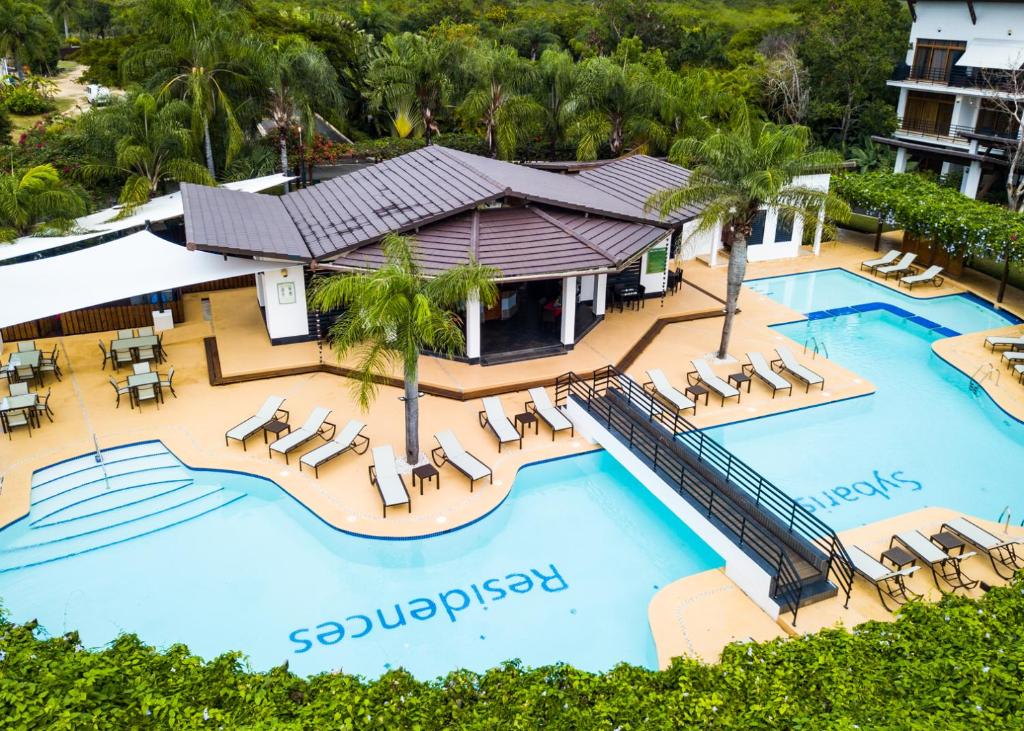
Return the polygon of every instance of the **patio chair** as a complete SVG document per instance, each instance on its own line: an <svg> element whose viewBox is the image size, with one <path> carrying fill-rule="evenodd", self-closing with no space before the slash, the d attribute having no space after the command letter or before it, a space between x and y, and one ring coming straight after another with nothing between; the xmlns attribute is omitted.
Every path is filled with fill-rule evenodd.
<svg viewBox="0 0 1024 731"><path fill-rule="evenodd" d="M156 350L159 362L165 361L166 357L166 350L164 349L162 340L163 334L157 334L157 341Z"/></svg>
<svg viewBox="0 0 1024 731"><path fill-rule="evenodd" d="M130 339L135 337L135 333L133 329L118 329L116 332L117 339Z"/></svg>
<svg viewBox="0 0 1024 731"><path fill-rule="evenodd" d="M920 596L906 588L905 579L921 567L913 566L896 571L891 570L869 555L857 545L850 545L847 551L853 565L854 572L873 585L878 592L883 607L888 611L895 611L886 604L885 596L891 598L898 607Z"/></svg>
<svg viewBox="0 0 1024 731"><path fill-rule="evenodd" d="M544 388L538 387L527 390L532 400L525 402L525 411L534 413L548 425L551 430L553 442L558 431L570 430L570 436L574 438L574 424L560 411L553 404Z"/></svg>
<svg viewBox="0 0 1024 731"><path fill-rule="evenodd" d="M17 382L15 383L10 383L8 387L11 396L16 396L27 395L29 392L29 385L25 382Z"/></svg>
<svg viewBox="0 0 1024 731"><path fill-rule="evenodd" d="M49 406L49 401L52 389L48 388L46 393L42 401L37 401L36 405L37 419L39 414L45 414L48 420L52 423L53 421L53 412Z"/></svg>
<svg viewBox="0 0 1024 731"><path fill-rule="evenodd" d="M825 380L822 376L800 364L787 346L776 346L776 353L779 357L771 362L771 367L779 372L786 371L805 383L805 393L809 392L810 385L820 385L823 392Z"/></svg>
<svg viewBox="0 0 1024 731"><path fill-rule="evenodd" d="M1024 567L1024 556L1018 555L1018 546L1024 547L1024 541L1017 539L1003 540L990 532L964 517L960 517L943 523L941 530L950 532L982 551L990 558L994 570L1000 577L1008 579L1012 578L1015 572ZM1000 570L1000 566L1009 570L1009 575L1004 575Z"/></svg>
<svg viewBox="0 0 1024 731"><path fill-rule="evenodd" d="M986 338L985 343L993 352L998 348L1016 349L1019 348L1024 349L1024 335L1019 336L990 336Z"/></svg>
<svg viewBox="0 0 1024 731"><path fill-rule="evenodd" d="M978 585L978 580L972 580L963 573L961 565L963 561L976 554L972 551L953 556L948 554L917 530L898 533L892 537L890 547L898 542L929 567L932 573L936 586L941 589L939 582L940 578L944 581L954 590L958 588L971 589Z"/></svg>
<svg viewBox="0 0 1024 731"><path fill-rule="evenodd" d="M279 420L287 423L289 416L289 412L281 408L286 399L283 397L269 396L254 416L248 418L225 433L225 445L229 446L229 440L234 439L241 442L246 451L246 439L257 433L272 421Z"/></svg>
<svg viewBox="0 0 1024 731"><path fill-rule="evenodd" d="M520 450L522 446L522 436L506 415L502 404L499 398L495 396L482 398L484 409L478 412L479 423L482 428L489 428L497 440L499 454L504 444L518 442Z"/></svg>
<svg viewBox="0 0 1024 731"><path fill-rule="evenodd" d="M62 380L62 372L59 366L58 359L58 346L55 344L52 351L49 356L43 356L40 360L39 370L40 374L47 373L53 373L58 381Z"/></svg>
<svg viewBox="0 0 1024 731"><path fill-rule="evenodd" d="M130 349L113 349L111 352L111 360L115 370L119 370L122 365L127 365L132 364L134 360Z"/></svg>
<svg viewBox="0 0 1024 731"><path fill-rule="evenodd" d="M162 389L164 388L168 389L174 398L176 398L176 394L173 387L173 379L175 371L174 367L172 365L168 371L166 378L160 377L159 383Z"/></svg>
<svg viewBox="0 0 1024 731"><path fill-rule="evenodd" d="M882 257L881 257L863 261L860 266L862 271L863 270L873 271L877 267L891 264L899 256L901 252L895 248L885 253Z"/></svg>
<svg viewBox="0 0 1024 731"><path fill-rule="evenodd" d="M28 352L33 351L38 349L34 340L27 340L18 342L18 348L17 348L19 352Z"/></svg>
<svg viewBox="0 0 1024 731"><path fill-rule="evenodd" d="M493 473L491 469L476 457L464 449L458 439L452 431L446 430L433 435L439 446L431 450L431 457L438 469L446 463L450 464L467 478L470 482L470 488L472 493L475 481L488 477L491 484L493 484Z"/></svg>
<svg viewBox="0 0 1024 731"><path fill-rule="evenodd" d="M661 369L651 369L646 371L649 380L641 386L645 389L675 408L678 414L691 408L696 415L696 403L672 385Z"/></svg>
<svg viewBox="0 0 1024 731"><path fill-rule="evenodd" d="M152 400L156 404L159 409L159 401L157 388L155 384L145 384L134 387L133 392L134 403L139 406L141 411L142 402Z"/></svg>
<svg viewBox="0 0 1024 731"><path fill-rule="evenodd" d="M915 284L926 283L931 283L936 287L940 287L944 282L944 277L940 276L944 268L934 265L927 268L924 272L912 275L904 276L898 280L898 287L905 283L911 290Z"/></svg>
<svg viewBox="0 0 1024 731"><path fill-rule="evenodd" d="M1006 360L1008 369L1012 369L1013 366L1024 362L1024 351L1006 351L1002 353L1001 360Z"/></svg>
<svg viewBox="0 0 1024 731"><path fill-rule="evenodd" d="M763 382L772 389L772 399L780 391L788 390L791 397L793 385L774 371L762 353L755 351L745 354L749 362L741 368L748 376L755 375Z"/></svg>
<svg viewBox="0 0 1024 731"><path fill-rule="evenodd" d="M0 412L0 420L2 423L3 431L7 433L10 441L12 437L13 428L22 427L27 427L30 439L32 434L32 419L31 414L28 408L21 408Z"/></svg>
<svg viewBox="0 0 1024 731"><path fill-rule="evenodd" d="M268 448L268 455L271 459L275 452L282 454L286 460L287 465L289 461L289 453L308 441L318 436L326 440L330 440L334 437L336 426L326 420L333 410L323 407L316 407L302 426L270 444Z"/></svg>
<svg viewBox="0 0 1024 731"><path fill-rule="evenodd" d="M912 252L904 253L900 260L895 264L877 267L873 270L875 274L883 274L886 281L890 275L901 275L911 271L911 266L917 255Z"/></svg>
<svg viewBox="0 0 1024 731"><path fill-rule="evenodd" d="M147 326L138 328L137 333L138 337L152 336L155 334L153 326Z"/></svg>
<svg viewBox="0 0 1024 731"><path fill-rule="evenodd" d="M106 365L111 359L111 354L109 354L101 339L99 342L99 347L103 356L103 360L101 370L105 370Z"/></svg>
<svg viewBox="0 0 1024 731"><path fill-rule="evenodd" d="M394 453L391 445L384 445L373 449L373 464L368 467L370 483L377 488L383 502L383 517L386 518L388 507L394 507L404 504L408 505L408 512L411 512L411 500L403 479L397 470Z"/></svg>
<svg viewBox="0 0 1024 731"><path fill-rule="evenodd" d="M117 398L116 405L118 409L120 404L120 399L122 395L129 394L131 389L130 389L125 382L123 385L118 383L113 377L109 377L109 382L115 390Z"/></svg>
<svg viewBox="0 0 1024 731"><path fill-rule="evenodd" d="M37 370L33 365L16 365L14 371L15 374L19 382L33 382L38 383L39 377Z"/></svg>
<svg viewBox="0 0 1024 731"><path fill-rule="evenodd" d="M696 359L691 361L694 370L687 373L687 380L692 386L702 382L705 387L719 395L723 406L726 399L736 397L739 404L741 397L741 391L716 375L706 361L702 359Z"/></svg>
<svg viewBox="0 0 1024 731"><path fill-rule="evenodd" d="M151 372L151 368L149 362L142 362L138 363L133 363L133 371L135 375L139 375L149 373Z"/></svg>
<svg viewBox="0 0 1024 731"><path fill-rule="evenodd" d="M338 436L324 444L302 455L299 461L301 473L303 464L314 469L315 476L318 480L318 468L327 462L351 450L357 454L364 454L369 447L370 439L360 433L367 425L355 420L350 420Z"/></svg>
<svg viewBox="0 0 1024 731"><path fill-rule="evenodd" d="M136 359L139 361L150 361L155 363L159 360L158 353L158 349L156 345L151 346L141 346L135 349L136 351Z"/></svg>

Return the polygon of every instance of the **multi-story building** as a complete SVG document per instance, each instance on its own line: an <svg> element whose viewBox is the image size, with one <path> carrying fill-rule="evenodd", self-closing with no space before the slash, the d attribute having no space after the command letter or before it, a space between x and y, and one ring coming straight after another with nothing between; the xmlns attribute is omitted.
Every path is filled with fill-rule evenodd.
<svg viewBox="0 0 1024 731"><path fill-rule="evenodd" d="M1024 77L1024 3L962 0L907 0L913 19L908 53L889 85L899 89L898 128L890 138L874 138L897 149L896 172L904 172L911 159L921 168L946 175L961 173L961 191L972 198L1006 174L1008 150L1020 142L1021 128L1000 104L999 100L1024 99L1019 93Z"/></svg>

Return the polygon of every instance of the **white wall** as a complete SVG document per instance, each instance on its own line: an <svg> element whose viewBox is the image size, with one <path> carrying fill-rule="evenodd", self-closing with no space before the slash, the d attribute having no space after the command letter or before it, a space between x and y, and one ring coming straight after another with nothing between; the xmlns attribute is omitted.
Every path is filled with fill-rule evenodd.
<svg viewBox="0 0 1024 731"><path fill-rule="evenodd" d="M912 41L921 38L965 41L969 44L972 39L1011 39L1019 43L1024 37L1024 12L1018 3L1002 2L975 2L974 6L978 17L977 25L972 24L967 2L957 2L920 0L916 3L917 21L913 24L910 37ZM907 53L907 64L912 63L914 51L912 47Z"/></svg>
<svg viewBox="0 0 1024 731"><path fill-rule="evenodd" d="M263 276L263 301L268 332L272 340L305 336L308 335L308 323L306 295L302 265L287 265L282 264L282 268L266 271ZM278 284L289 283L294 284L295 300L292 304L280 304L279 299L279 289Z"/></svg>
<svg viewBox="0 0 1024 731"><path fill-rule="evenodd" d="M596 275L586 275L580 277L580 281L579 302L591 302L594 300L595 292L595 283Z"/></svg>
<svg viewBox="0 0 1024 731"><path fill-rule="evenodd" d="M720 246L720 236L716 236L717 231L708 231L697 234L694 233L698 225L696 221L689 221L682 226L681 237L680 258L685 261L693 259L699 256L710 256L713 244Z"/></svg>
<svg viewBox="0 0 1024 731"><path fill-rule="evenodd" d="M666 235L663 239L649 248L648 251L665 251L666 255L666 266L663 272L649 274L647 271L648 253L645 252L642 257L640 283L645 289L646 295L661 293L666 291L668 266L670 262L668 258L668 250L670 242L670 235Z"/></svg>

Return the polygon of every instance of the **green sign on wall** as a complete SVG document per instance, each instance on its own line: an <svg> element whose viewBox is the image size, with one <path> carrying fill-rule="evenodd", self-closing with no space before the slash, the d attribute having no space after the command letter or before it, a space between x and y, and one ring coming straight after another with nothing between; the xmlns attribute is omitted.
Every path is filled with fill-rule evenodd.
<svg viewBox="0 0 1024 731"><path fill-rule="evenodd" d="M667 248L651 249L647 254L646 274L655 274L664 273L667 268L667 264L668 252Z"/></svg>

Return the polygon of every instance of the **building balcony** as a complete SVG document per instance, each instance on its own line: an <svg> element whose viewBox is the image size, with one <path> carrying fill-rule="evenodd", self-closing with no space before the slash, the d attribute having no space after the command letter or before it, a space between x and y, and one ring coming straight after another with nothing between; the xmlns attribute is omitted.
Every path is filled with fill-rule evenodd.
<svg viewBox="0 0 1024 731"><path fill-rule="evenodd" d="M974 126L964 126L947 124L938 124L926 120L905 118L898 120L899 125L895 132L896 136L910 136L920 138L927 138L945 144L952 144L969 145L972 137L992 137L1013 140L1017 138L1018 134L1005 128L982 124Z"/></svg>
<svg viewBox="0 0 1024 731"><path fill-rule="evenodd" d="M896 67L892 80L897 82L906 81L945 86L955 89L967 89L992 90L998 92L1014 92L1012 72L970 67L953 66L950 70L924 69L915 69L903 61Z"/></svg>

